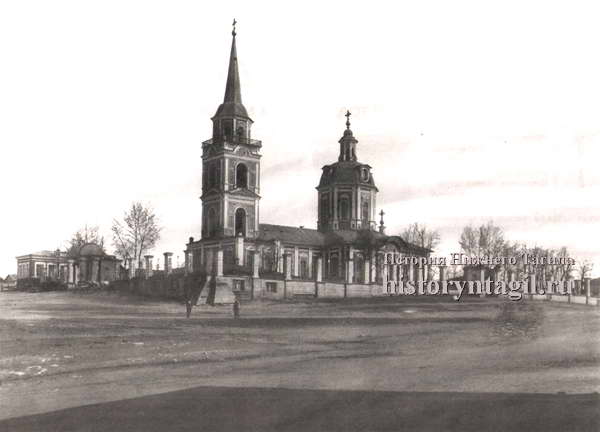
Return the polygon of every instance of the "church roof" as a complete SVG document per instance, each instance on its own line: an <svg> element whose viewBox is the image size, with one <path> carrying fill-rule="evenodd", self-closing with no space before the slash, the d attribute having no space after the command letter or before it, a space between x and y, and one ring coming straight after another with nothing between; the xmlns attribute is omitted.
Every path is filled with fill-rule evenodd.
<svg viewBox="0 0 600 432"><path fill-rule="evenodd" d="M29 255L44 256L56 256L56 250L41 250L32 253Z"/></svg>
<svg viewBox="0 0 600 432"><path fill-rule="evenodd" d="M268 224L259 224L259 235L258 240L267 241L279 240L285 243L291 243L301 245L305 245L320 246L324 245L325 238L325 234L314 229L303 228L291 226Z"/></svg>
<svg viewBox="0 0 600 432"><path fill-rule="evenodd" d="M326 240L327 244L348 244L357 243L365 233L367 233L377 240L384 240L387 236L376 231L358 230L339 230L326 233L327 238Z"/></svg>
<svg viewBox="0 0 600 432"><path fill-rule="evenodd" d="M388 241L396 244L402 249L406 250L410 252L421 253L429 253L433 250L426 248L422 247L406 241L399 236L394 235L392 236L386 236Z"/></svg>
<svg viewBox="0 0 600 432"><path fill-rule="evenodd" d="M269 224L259 224L259 236L257 240L262 241L271 241L278 240L287 244L293 244L303 246L328 246L338 244L355 244L360 243L362 235L367 232L376 240L382 244L389 242L396 244L402 250L419 254L431 253L430 249L420 247L411 243L406 242L399 236L388 236L375 231L353 230L341 230L323 233L317 230L300 227Z"/></svg>

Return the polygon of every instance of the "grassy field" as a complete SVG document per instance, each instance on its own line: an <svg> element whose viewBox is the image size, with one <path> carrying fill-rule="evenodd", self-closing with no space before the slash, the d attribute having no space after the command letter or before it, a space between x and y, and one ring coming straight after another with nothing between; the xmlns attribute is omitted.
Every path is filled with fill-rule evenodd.
<svg viewBox="0 0 600 432"><path fill-rule="evenodd" d="M230 307L197 307L186 320L184 304L152 302L108 293L26 293L4 292L0 294L0 430L78 430L95 431L142 430L489 430L599 430L600 348L600 310L576 305L508 301L476 298L455 302L446 298L384 298L252 303L242 305L242 319L232 320Z"/></svg>

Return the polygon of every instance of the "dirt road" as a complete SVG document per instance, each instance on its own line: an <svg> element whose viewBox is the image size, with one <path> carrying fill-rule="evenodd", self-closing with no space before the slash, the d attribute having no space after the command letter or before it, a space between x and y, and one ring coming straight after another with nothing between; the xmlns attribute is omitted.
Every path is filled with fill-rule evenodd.
<svg viewBox="0 0 600 432"><path fill-rule="evenodd" d="M197 307L186 320L184 304L150 302L106 293L0 293L0 420L0 430L124 430L113 426L117 419L135 430L162 430L163 421L172 430L198 430L199 425L211 430L366 430L399 429L400 424L412 429L481 430L490 424L508 431L534 425L541 430L566 430L548 427L577 423L579 430L597 430L600 420L597 392L600 388L600 310L584 306L500 301L496 299L469 299L457 303L445 298L386 298L288 303L258 302L242 305L242 319L232 320L230 307Z"/></svg>

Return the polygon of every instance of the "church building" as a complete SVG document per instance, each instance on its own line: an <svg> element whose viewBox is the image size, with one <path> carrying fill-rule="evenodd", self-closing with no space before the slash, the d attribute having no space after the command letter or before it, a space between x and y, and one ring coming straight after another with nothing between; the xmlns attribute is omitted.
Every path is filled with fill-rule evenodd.
<svg viewBox="0 0 600 432"><path fill-rule="evenodd" d="M278 298L302 295L325 297L369 296L387 294L382 280L416 280L427 277L427 270L420 266L385 263L383 252L394 252L404 256L426 257L431 251L406 242L398 236L385 234L383 211L377 213L377 189L371 165L359 162L358 142L351 129L350 112L346 113L346 126L339 143L338 161L324 165L316 190L318 216L317 229L260 223L261 182L260 173L262 142L252 137L253 122L243 104L236 46L236 32L234 26L224 98L212 118L212 138L202 143L202 219L200 240L190 238L185 250L187 272L206 272L239 296L247 298ZM378 214L381 218L377 225Z"/></svg>

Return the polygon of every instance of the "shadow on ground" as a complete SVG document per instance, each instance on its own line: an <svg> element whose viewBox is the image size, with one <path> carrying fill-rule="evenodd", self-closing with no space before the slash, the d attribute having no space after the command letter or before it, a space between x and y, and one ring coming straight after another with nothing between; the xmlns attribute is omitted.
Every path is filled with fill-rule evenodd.
<svg viewBox="0 0 600 432"><path fill-rule="evenodd" d="M376 430L463 431L563 431L568 430L597 431L600 424L600 399L598 394L570 395L563 394L449 393L313 390L301 390L270 388L195 387L191 389L106 403L90 405L0 421L0 431L189 431L207 430L214 431L372 431Z"/></svg>

